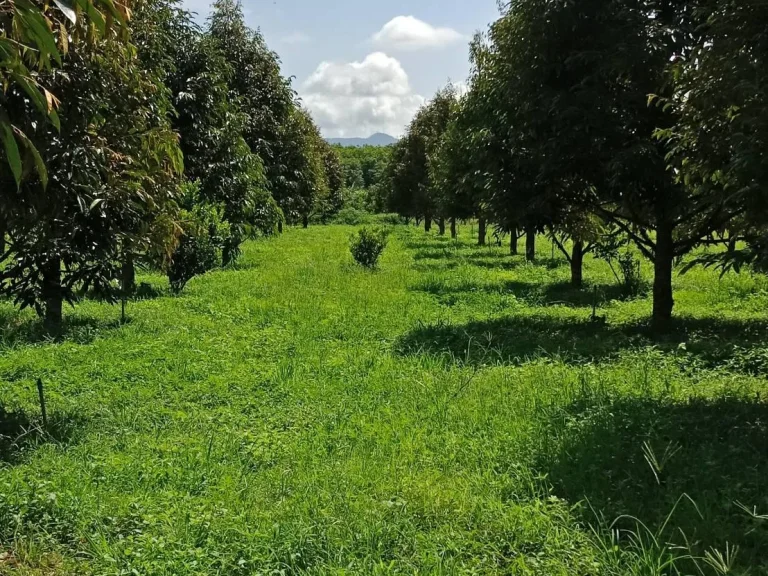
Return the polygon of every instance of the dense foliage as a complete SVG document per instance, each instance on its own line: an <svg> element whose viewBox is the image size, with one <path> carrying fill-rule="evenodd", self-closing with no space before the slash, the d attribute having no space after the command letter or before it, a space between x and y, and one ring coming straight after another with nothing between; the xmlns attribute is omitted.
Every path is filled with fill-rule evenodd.
<svg viewBox="0 0 768 576"><path fill-rule="evenodd" d="M0 97L0 130L7 160L0 167L0 259L5 262L0 273L0 290L22 307L32 307L43 317L50 332L56 333L62 325L62 302L75 303L79 294L94 291L112 302L135 291L136 265L166 270L177 291L193 276L211 269L213 253L221 266L235 262L245 238L278 232L285 221L308 223L313 214L333 215L343 206L343 170L337 154L323 139L308 113L302 108L261 34L246 27L241 5L231 0L215 2L210 20L202 30L174 0L145 0L129 10L125 5L78 0L72 4L57 1L55 9L29 2L6 2L0 7L3 93Z"/></svg>
<svg viewBox="0 0 768 576"><path fill-rule="evenodd" d="M480 244L486 241L486 220L494 223L498 231L510 234L510 249L515 254L521 230L525 232L527 258L535 257L535 236L547 231L572 263L572 284L581 285L583 254L605 244L628 240L654 264L653 323L660 330L668 328L673 308L672 263L702 245L728 248L698 257L700 262L738 267L745 262L765 262L767 212L765 166L766 119L765 90L767 19L764 3L734 3L727 0L695 0L673 3L644 0L583 1L511 0L486 35L476 36L470 49L473 66L469 92L457 102L442 91L422 109L393 153L386 171L390 207L406 217L424 218L427 229L433 217L478 218ZM739 240L747 240L747 250L739 249Z"/></svg>
<svg viewBox="0 0 768 576"><path fill-rule="evenodd" d="M382 228L369 228L363 227L351 238L350 245L350 250L353 257L357 263L367 268L372 269L376 267L379 259L387 244L387 231Z"/></svg>
<svg viewBox="0 0 768 576"><path fill-rule="evenodd" d="M680 319L669 336L652 338L642 323L651 306L650 298L619 299L610 268L603 261L587 258L584 273L597 288L598 322L590 321L593 291L570 288L565 260L530 266L507 254L507 247L477 247L470 226L460 226L457 241L397 225L375 275L354 264L349 249L350 226L333 226L288 231L283 236L243 245L242 269L218 271L190 283L183 298L170 297L164 274L140 272L140 293L148 299L131 304L131 322L116 326L114 309L98 301L83 301L71 314L64 345L41 343L34 323L0 299L0 406L0 538L4 554L0 569L11 575L87 574L198 575L301 574L305 576L417 574L575 576L759 576L767 572L768 526L765 504L768 346L768 277L747 271L720 279L717 271L698 268L674 281ZM47 387L50 428L41 433L35 381L39 374ZM537 260L546 261L552 248L544 236L537 242ZM643 262L643 281L652 280L653 268Z"/></svg>
<svg viewBox="0 0 768 576"><path fill-rule="evenodd" d="M384 188L384 174L393 146L374 146L368 145L359 147L334 145L333 150L338 156L342 167L344 188L342 196L342 204L357 210L363 210L371 212L384 212L388 209L386 192Z"/></svg>

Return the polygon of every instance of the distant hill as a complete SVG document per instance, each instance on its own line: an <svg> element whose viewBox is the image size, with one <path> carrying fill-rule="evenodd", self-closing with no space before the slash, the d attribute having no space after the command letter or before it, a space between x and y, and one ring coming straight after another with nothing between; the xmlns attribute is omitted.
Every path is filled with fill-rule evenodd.
<svg viewBox="0 0 768 576"><path fill-rule="evenodd" d="M368 145L373 146L387 146L396 143L397 139L387 134L381 133L377 133L367 138L328 138L327 141L331 144L337 144L349 147L360 147Z"/></svg>

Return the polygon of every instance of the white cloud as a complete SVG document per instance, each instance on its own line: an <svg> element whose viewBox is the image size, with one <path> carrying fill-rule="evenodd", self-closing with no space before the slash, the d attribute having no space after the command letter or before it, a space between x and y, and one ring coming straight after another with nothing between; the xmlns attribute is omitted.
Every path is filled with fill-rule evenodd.
<svg viewBox="0 0 768 576"><path fill-rule="evenodd" d="M303 84L300 93L304 102L326 137L368 136L376 132L383 132L397 137L401 135L419 107L424 103L424 98L413 92L407 75L398 60L380 52L369 54L362 62L337 63L333 62L322 62L315 71Z"/></svg>
<svg viewBox="0 0 768 576"><path fill-rule="evenodd" d="M297 31L281 38L280 37L280 42L284 44L291 45L309 44L312 40L311 37L304 33L299 31Z"/></svg>
<svg viewBox="0 0 768 576"><path fill-rule="evenodd" d="M468 81L460 81L458 82L453 82L453 86L455 90L458 97L463 97L469 92L470 88Z"/></svg>
<svg viewBox="0 0 768 576"><path fill-rule="evenodd" d="M397 16L384 25L382 29L372 37L372 41L378 45L404 50L417 50L427 48L440 48L458 42L464 38L462 34L450 28L435 27L412 16Z"/></svg>

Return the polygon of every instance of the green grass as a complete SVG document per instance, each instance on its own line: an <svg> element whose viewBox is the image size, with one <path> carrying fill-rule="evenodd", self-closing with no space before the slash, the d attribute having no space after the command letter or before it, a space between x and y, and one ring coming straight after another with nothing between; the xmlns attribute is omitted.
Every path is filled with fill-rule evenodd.
<svg viewBox="0 0 768 576"><path fill-rule="evenodd" d="M46 342L33 316L0 302L0 435L0 574L538 574L542 575L717 574L729 563L734 574L768 574L768 466L768 329L768 278L746 274L719 279L716 272L697 269L676 280L676 323L670 336L653 340L646 328L650 299L620 300L607 265L587 258L584 290L568 288L568 266L542 238L536 266L506 255L504 248L473 246L470 226L462 227L459 243L411 228L397 227L375 273L354 266L348 250L349 226L290 229L282 237L248 244L238 267L193 280L180 297L169 296L163 277L145 276L144 299L128 304L129 323L119 324L119 308L88 300L69 313L64 341ZM45 381L50 422L48 432L40 432L35 378ZM590 322L595 292L602 321Z"/></svg>

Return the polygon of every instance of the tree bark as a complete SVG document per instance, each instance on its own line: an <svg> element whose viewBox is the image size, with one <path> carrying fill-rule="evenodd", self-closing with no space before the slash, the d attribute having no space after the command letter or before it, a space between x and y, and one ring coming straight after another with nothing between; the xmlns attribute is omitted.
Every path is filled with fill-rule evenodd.
<svg viewBox="0 0 768 576"><path fill-rule="evenodd" d="M425 232L427 232L431 231L431 229L432 221L430 216L425 216L424 223L424 228Z"/></svg>
<svg viewBox="0 0 768 576"><path fill-rule="evenodd" d="M657 225L656 234L656 248L654 256L653 312L652 317L652 323L655 330L663 332L669 329L674 304L672 286L672 276L674 256L673 226L667 222L661 222Z"/></svg>
<svg viewBox="0 0 768 576"><path fill-rule="evenodd" d="M438 225L439 235L444 236L446 231L445 218L442 217L438 219Z"/></svg>
<svg viewBox="0 0 768 576"><path fill-rule="evenodd" d="M570 260L571 274L571 285L576 288L582 287L583 281L583 270L584 244L580 241L574 241Z"/></svg>
<svg viewBox="0 0 768 576"><path fill-rule="evenodd" d="M59 257L54 257L44 264L42 268L42 293L44 304L44 326L49 335L58 335L61 330L63 315L62 311L63 305L63 294L61 282L61 261Z"/></svg>
<svg viewBox="0 0 768 576"><path fill-rule="evenodd" d="M482 217L478 219L478 245L482 246L486 246L486 220Z"/></svg>
<svg viewBox="0 0 768 576"><path fill-rule="evenodd" d="M535 247L536 235L535 228L531 227L526 227L525 231L526 233L526 260L530 262L535 261Z"/></svg>
<svg viewBox="0 0 768 576"><path fill-rule="evenodd" d="M450 221L450 226L451 238L456 240L457 236L456 218L452 217Z"/></svg>
<svg viewBox="0 0 768 576"><path fill-rule="evenodd" d="M309 219L308 215L304 215L302 221L302 225L304 229L308 228L309 224Z"/></svg>
<svg viewBox="0 0 768 576"><path fill-rule="evenodd" d="M518 255L519 251L518 250L518 230L516 226L512 226L510 233L510 254L514 256L514 255Z"/></svg>

